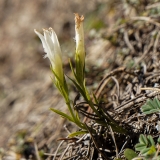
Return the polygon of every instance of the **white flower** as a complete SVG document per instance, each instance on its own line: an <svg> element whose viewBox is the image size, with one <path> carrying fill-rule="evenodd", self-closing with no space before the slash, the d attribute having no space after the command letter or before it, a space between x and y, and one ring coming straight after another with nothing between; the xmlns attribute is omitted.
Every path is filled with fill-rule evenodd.
<svg viewBox="0 0 160 160"><path fill-rule="evenodd" d="M77 67L78 71L79 72L83 75L79 75L83 77L84 77L84 72L85 58L85 54L84 39L84 35L83 24L84 18L83 16L79 16L76 12L75 15L75 32L76 48L76 54L75 56L76 60L76 64L78 68Z"/></svg>
<svg viewBox="0 0 160 160"><path fill-rule="evenodd" d="M40 33L35 30L34 30L36 34L37 34L40 39L41 39L44 50L46 52L46 56L45 54L44 58L48 57L51 63L53 71L55 72L56 76L58 76L58 77L62 84L64 81L64 76L62 64L62 54L58 39L56 34L52 28L47 29L43 29L44 33L44 36Z"/></svg>

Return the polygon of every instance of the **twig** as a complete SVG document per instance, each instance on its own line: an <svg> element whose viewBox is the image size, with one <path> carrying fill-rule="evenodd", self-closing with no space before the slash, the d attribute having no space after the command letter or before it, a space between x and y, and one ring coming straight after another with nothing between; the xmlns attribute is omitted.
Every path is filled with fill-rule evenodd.
<svg viewBox="0 0 160 160"><path fill-rule="evenodd" d="M144 95L142 94L130 100L123 104L122 104L115 109L116 111L117 109L118 113L122 113L123 111L124 110L128 108L133 108L135 104L137 104L141 102L143 102L148 98L154 97L155 96L159 94L160 90L156 91L155 91L151 93L147 93Z"/></svg>
<svg viewBox="0 0 160 160"><path fill-rule="evenodd" d="M135 35L135 38L138 43L138 45L137 43L138 47L142 49L142 39L141 41L140 37L139 33L140 35L139 30L137 30L134 35Z"/></svg>
<svg viewBox="0 0 160 160"><path fill-rule="evenodd" d="M59 149L60 147L65 141L64 140L62 141L61 142L58 146L56 152L55 151L54 156L53 160L55 160Z"/></svg>
<svg viewBox="0 0 160 160"><path fill-rule="evenodd" d="M53 156L55 156L55 154L48 153L44 153L44 155L46 155L50 157ZM59 156L59 155L58 154L58 156Z"/></svg>
<svg viewBox="0 0 160 160"><path fill-rule="evenodd" d="M116 149L116 157L118 160L118 149L115 138L114 133L111 126L109 126L109 130L110 130L113 141Z"/></svg>
<svg viewBox="0 0 160 160"><path fill-rule="evenodd" d="M125 67L121 67L121 68L116 69L109 73L103 78L99 84L99 85L96 90L95 92L96 98L100 98L99 97L102 91L110 79L111 76L113 76L118 73L121 72L125 71Z"/></svg>
<svg viewBox="0 0 160 160"><path fill-rule="evenodd" d="M70 146L74 144L75 143L72 143L68 144L68 145L64 151L63 152L60 158L59 159L59 160L63 160L62 159L69 148Z"/></svg>
<svg viewBox="0 0 160 160"><path fill-rule="evenodd" d="M158 144L157 148L158 148L156 152L155 158L158 158L158 155L160 151L160 145Z"/></svg>
<svg viewBox="0 0 160 160"><path fill-rule="evenodd" d="M133 66L134 67L140 62L142 61L149 51L153 45L154 43L154 39L152 38L150 43L146 50L144 52L142 56L137 60Z"/></svg>
<svg viewBox="0 0 160 160"><path fill-rule="evenodd" d="M156 39L154 44L153 53L155 54L157 49L158 41L159 43L160 32L158 30L158 33L156 37Z"/></svg>
<svg viewBox="0 0 160 160"><path fill-rule="evenodd" d="M134 48L130 42L129 40L128 33L126 30L124 33L124 39L129 49L134 53L135 53L135 49Z"/></svg>
<svg viewBox="0 0 160 160"><path fill-rule="evenodd" d="M64 125L64 129L66 130L68 134L72 134L71 133L67 127L67 125Z"/></svg>
<svg viewBox="0 0 160 160"><path fill-rule="evenodd" d="M160 7L160 2L158 2L147 6L146 9L150 9Z"/></svg>
<svg viewBox="0 0 160 160"><path fill-rule="evenodd" d="M113 76L111 78L115 81L117 89L117 93L118 99L119 101L120 93L120 89L118 80Z"/></svg>
<svg viewBox="0 0 160 160"><path fill-rule="evenodd" d="M41 159L38 152L38 148L36 142L34 142L34 146L36 155L37 160L41 160Z"/></svg>
<svg viewBox="0 0 160 160"><path fill-rule="evenodd" d="M131 20L140 20L148 22L157 26L160 27L160 23L157 22L148 17L142 17L144 16L140 17L131 17Z"/></svg>
<svg viewBox="0 0 160 160"><path fill-rule="evenodd" d="M146 90L159 91L160 93L160 89L156 88L146 87L148 88L141 88L141 90Z"/></svg>

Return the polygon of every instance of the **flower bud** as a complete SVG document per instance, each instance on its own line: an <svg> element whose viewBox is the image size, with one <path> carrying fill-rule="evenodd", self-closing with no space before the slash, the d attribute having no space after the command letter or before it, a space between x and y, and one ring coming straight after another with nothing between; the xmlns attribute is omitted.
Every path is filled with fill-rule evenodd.
<svg viewBox="0 0 160 160"><path fill-rule="evenodd" d="M83 16L79 16L76 12L75 15L75 32L76 48L76 52L75 56L76 64L76 72L79 76L80 78L81 76L81 80L82 82L84 78L84 74L85 58L85 54L84 39L84 35L83 24L84 18Z"/></svg>

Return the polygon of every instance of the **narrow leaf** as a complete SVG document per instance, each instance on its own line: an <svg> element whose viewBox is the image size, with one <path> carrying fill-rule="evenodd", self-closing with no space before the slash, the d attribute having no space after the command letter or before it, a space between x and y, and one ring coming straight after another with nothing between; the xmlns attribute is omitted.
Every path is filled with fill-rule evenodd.
<svg viewBox="0 0 160 160"><path fill-rule="evenodd" d="M69 62L71 70L74 75L75 79L77 79L77 77L72 64L70 59L69 58Z"/></svg>
<svg viewBox="0 0 160 160"><path fill-rule="evenodd" d="M93 92L93 97L96 104L98 105L99 104L98 100Z"/></svg>
<svg viewBox="0 0 160 160"><path fill-rule="evenodd" d="M69 134L69 137L73 137L84 134L88 133L88 131L86 130L81 130L83 131L79 131Z"/></svg>
<svg viewBox="0 0 160 160"><path fill-rule="evenodd" d="M84 92L80 86L79 87L78 83L69 77L67 76L74 84L78 90L86 100L86 96Z"/></svg>
<svg viewBox="0 0 160 160"><path fill-rule="evenodd" d="M70 121L74 122L73 118L63 112L60 111L53 108L50 108L50 110L60 115L64 118L68 119Z"/></svg>

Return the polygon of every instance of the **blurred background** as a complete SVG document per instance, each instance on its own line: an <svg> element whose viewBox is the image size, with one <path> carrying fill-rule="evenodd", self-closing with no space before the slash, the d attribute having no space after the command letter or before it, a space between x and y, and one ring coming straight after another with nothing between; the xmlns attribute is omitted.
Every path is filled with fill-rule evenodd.
<svg viewBox="0 0 160 160"><path fill-rule="evenodd" d="M109 45L108 41L102 40L100 37L102 30L104 34L106 27L111 28L120 14L114 9L114 5L121 10L116 1L104 0L92 0L84 2L84 0L40 0L36 1L30 0L25 1L19 0L1 0L0 3L0 127L1 131L0 136L0 147L5 148L9 148L17 145L17 135L19 135L25 139L36 139L39 149L45 145L46 145L52 148L56 147L57 143L56 140L61 137L65 137L67 133L63 126L68 123L66 121L49 110L50 106L67 112L65 104L63 100L53 85L50 77L52 75L49 67L50 65L48 59L43 59L44 52L40 41L34 32L34 28L41 32L42 32L42 28L47 28L52 27L56 32L60 42L64 56L64 63L66 71L68 71L68 57L74 57L75 44L74 39L74 13L78 13L85 16L85 37L87 53L87 66L108 67L106 61L107 57L105 53ZM110 56L111 52L107 55Z"/></svg>

